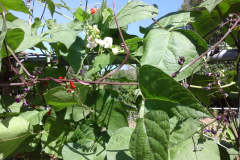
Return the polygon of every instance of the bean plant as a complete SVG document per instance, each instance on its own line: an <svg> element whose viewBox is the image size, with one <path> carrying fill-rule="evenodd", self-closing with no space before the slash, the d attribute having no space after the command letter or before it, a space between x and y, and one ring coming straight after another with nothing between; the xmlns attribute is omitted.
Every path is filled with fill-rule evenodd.
<svg viewBox="0 0 240 160"><path fill-rule="evenodd" d="M239 127L238 111L231 109L239 106L239 56L231 65L229 70L226 63L216 63L212 64L211 59L218 56L222 49L220 45L227 45L229 49L239 50L240 0L205 0L200 5L195 7L196 11L175 11L155 20L161 6L151 5L141 1L128 1L117 14L115 10L115 0L112 6L107 5L106 0L102 0L101 5L95 7L87 0L85 4L73 1L79 7L74 11L63 1L56 3L52 0L0 0L0 26L1 31L0 40L1 65L0 80L1 91L0 102L0 159L51 159L78 160L82 159L97 160L112 160L116 159L133 160L201 160L205 159L218 160L230 160L239 159L240 132ZM134 98L136 106L126 105L121 99L116 90L106 89L105 85L136 85L136 89ZM130 80L126 78L112 79L112 76L125 64L132 65L138 72L137 80ZM135 28L144 34L143 38L126 32L129 24L145 19L152 19L152 23L145 27ZM220 30L224 33L216 44L210 46L205 42L213 33ZM136 128L130 128L128 122L128 116L132 111L137 112ZM42 12L39 17L34 17L34 2L42 5ZM209 108L212 105L228 108L215 115ZM56 13L72 21L68 23L58 23L58 19L53 19ZM17 14L11 10L28 14L28 21L17 18ZM56 6L73 14L71 18L55 10ZM52 17L48 20L44 16L46 11L50 11ZM210 123L202 123L204 118L211 118ZM193 30L188 30L188 25L192 25ZM230 104L229 97L236 101Z"/></svg>

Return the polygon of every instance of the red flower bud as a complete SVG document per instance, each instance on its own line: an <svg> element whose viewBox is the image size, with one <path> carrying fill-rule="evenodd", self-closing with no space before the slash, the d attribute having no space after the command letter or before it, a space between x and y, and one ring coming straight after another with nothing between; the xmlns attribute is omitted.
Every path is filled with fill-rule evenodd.
<svg viewBox="0 0 240 160"><path fill-rule="evenodd" d="M36 105L34 103L33 108L36 109Z"/></svg>
<svg viewBox="0 0 240 160"><path fill-rule="evenodd" d="M43 83L45 84L43 85L48 86L48 83L46 82Z"/></svg>
<svg viewBox="0 0 240 160"><path fill-rule="evenodd" d="M51 115L51 110L52 110L51 108L48 112L49 115Z"/></svg>
<svg viewBox="0 0 240 160"><path fill-rule="evenodd" d="M74 89L75 89L75 85L73 84L71 84L71 88Z"/></svg>
<svg viewBox="0 0 240 160"><path fill-rule="evenodd" d="M95 14L93 13L97 12L97 9L95 8L91 8L91 14Z"/></svg>

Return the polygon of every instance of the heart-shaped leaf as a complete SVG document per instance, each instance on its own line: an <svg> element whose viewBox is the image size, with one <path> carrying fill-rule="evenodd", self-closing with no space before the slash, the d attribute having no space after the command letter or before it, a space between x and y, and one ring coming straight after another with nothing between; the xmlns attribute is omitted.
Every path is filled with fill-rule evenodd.
<svg viewBox="0 0 240 160"><path fill-rule="evenodd" d="M27 138L33 134L33 128L31 124L27 121L24 119L20 117L9 117L5 119L0 123L0 158L2 154L3 159L4 158L8 156L10 154Z"/></svg>
<svg viewBox="0 0 240 160"><path fill-rule="evenodd" d="M111 138L108 143L107 148L107 158L110 159L120 159L129 160L133 160L133 159L130 153L129 146L130 138L134 129L135 128L122 127L124 128L117 129L115 133Z"/></svg>
<svg viewBox="0 0 240 160"><path fill-rule="evenodd" d="M180 33L178 32L169 32L165 30L161 29L152 29L147 35L144 42L144 54L141 60L141 64L144 65L148 64L156 67L162 70L166 73L169 74L177 72L181 67L182 66L178 64L178 61L180 56L184 56L185 57L185 61L183 65L184 67L184 65L189 63L198 57L198 52L197 54L196 48L189 39ZM200 64L200 61L196 61L193 65L190 66L175 77L176 80L179 81L191 75L194 68ZM197 72L196 71L201 68L197 68L193 71Z"/></svg>
<svg viewBox="0 0 240 160"><path fill-rule="evenodd" d="M163 110L169 114L169 118L175 115L179 117L191 117L195 118L199 117L211 117L211 115L201 104L187 89L161 70L153 66L145 65L140 68L139 74L139 78L140 88L144 97L147 99L146 103L146 107L150 110Z"/></svg>
<svg viewBox="0 0 240 160"><path fill-rule="evenodd" d="M168 117L166 113L161 111L151 111L146 114L145 115L143 119L139 119L136 127L132 134L130 141L130 150L132 155L135 159L144 160L157 160L161 159L165 160L168 159L168 148L170 129L169 121Z"/></svg>
<svg viewBox="0 0 240 160"><path fill-rule="evenodd" d="M158 15L158 10L156 6L149 5L141 1L135 1L129 3L125 6L124 6L122 10L118 12L117 17L119 25L119 27L122 27L127 25L131 23L146 19L151 18L152 18ZM117 28L117 26L114 18L113 18L110 23L109 27L112 28Z"/></svg>

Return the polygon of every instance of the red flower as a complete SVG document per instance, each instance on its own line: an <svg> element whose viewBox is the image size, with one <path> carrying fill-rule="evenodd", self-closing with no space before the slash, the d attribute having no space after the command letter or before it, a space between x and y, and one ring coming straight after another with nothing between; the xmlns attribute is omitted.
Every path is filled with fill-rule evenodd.
<svg viewBox="0 0 240 160"><path fill-rule="evenodd" d="M49 115L51 115L51 110L52 110L51 108L48 112Z"/></svg>
<svg viewBox="0 0 240 160"><path fill-rule="evenodd" d="M63 79L64 78L60 76L59 79Z"/></svg>
<svg viewBox="0 0 240 160"><path fill-rule="evenodd" d="M68 88L68 86L65 86L65 88Z"/></svg>
<svg viewBox="0 0 240 160"><path fill-rule="evenodd" d="M71 83L69 84L74 85L72 81L69 82Z"/></svg>
<svg viewBox="0 0 240 160"><path fill-rule="evenodd" d="M73 84L71 84L71 88L74 89L75 89L75 85Z"/></svg>
<svg viewBox="0 0 240 160"><path fill-rule="evenodd" d="M46 82L43 83L45 84L43 85L48 86L48 83Z"/></svg>
<svg viewBox="0 0 240 160"><path fill-rule="evenodd" d="M33 108L36 109L36 105L34 103Z"/></svg>
<svg viewBox="0 0 240 160"><path fill-rule="evenodd" d="M72 93L72 90L70 89L67 90L68 93Z"/></svg>
<svg viewBox="0 0 240 160"><path fill-rule="evenodd" d="M91 14L95 14L93 13L97 12L97 9L95 8L91 8Z"/></svg>

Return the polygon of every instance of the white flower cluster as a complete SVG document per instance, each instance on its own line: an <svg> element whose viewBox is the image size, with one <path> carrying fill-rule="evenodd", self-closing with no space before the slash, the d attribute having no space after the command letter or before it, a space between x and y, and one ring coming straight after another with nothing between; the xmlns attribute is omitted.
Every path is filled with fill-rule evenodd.
<svg viewBox="0 0 240 160"><path fill-rule="evenodd" d="M97 45L101 46L105 48L112 48L113 55L114 54L116 55L118 52L118 47L113 48L112 47L113 39L110 37L105 37L104 40L101 40L99 35L100 33L99 28L98 30L97 25L92 26L88 26L87 29L87 39L88 43L86 47L92 49L96 47Z"/></svg>

